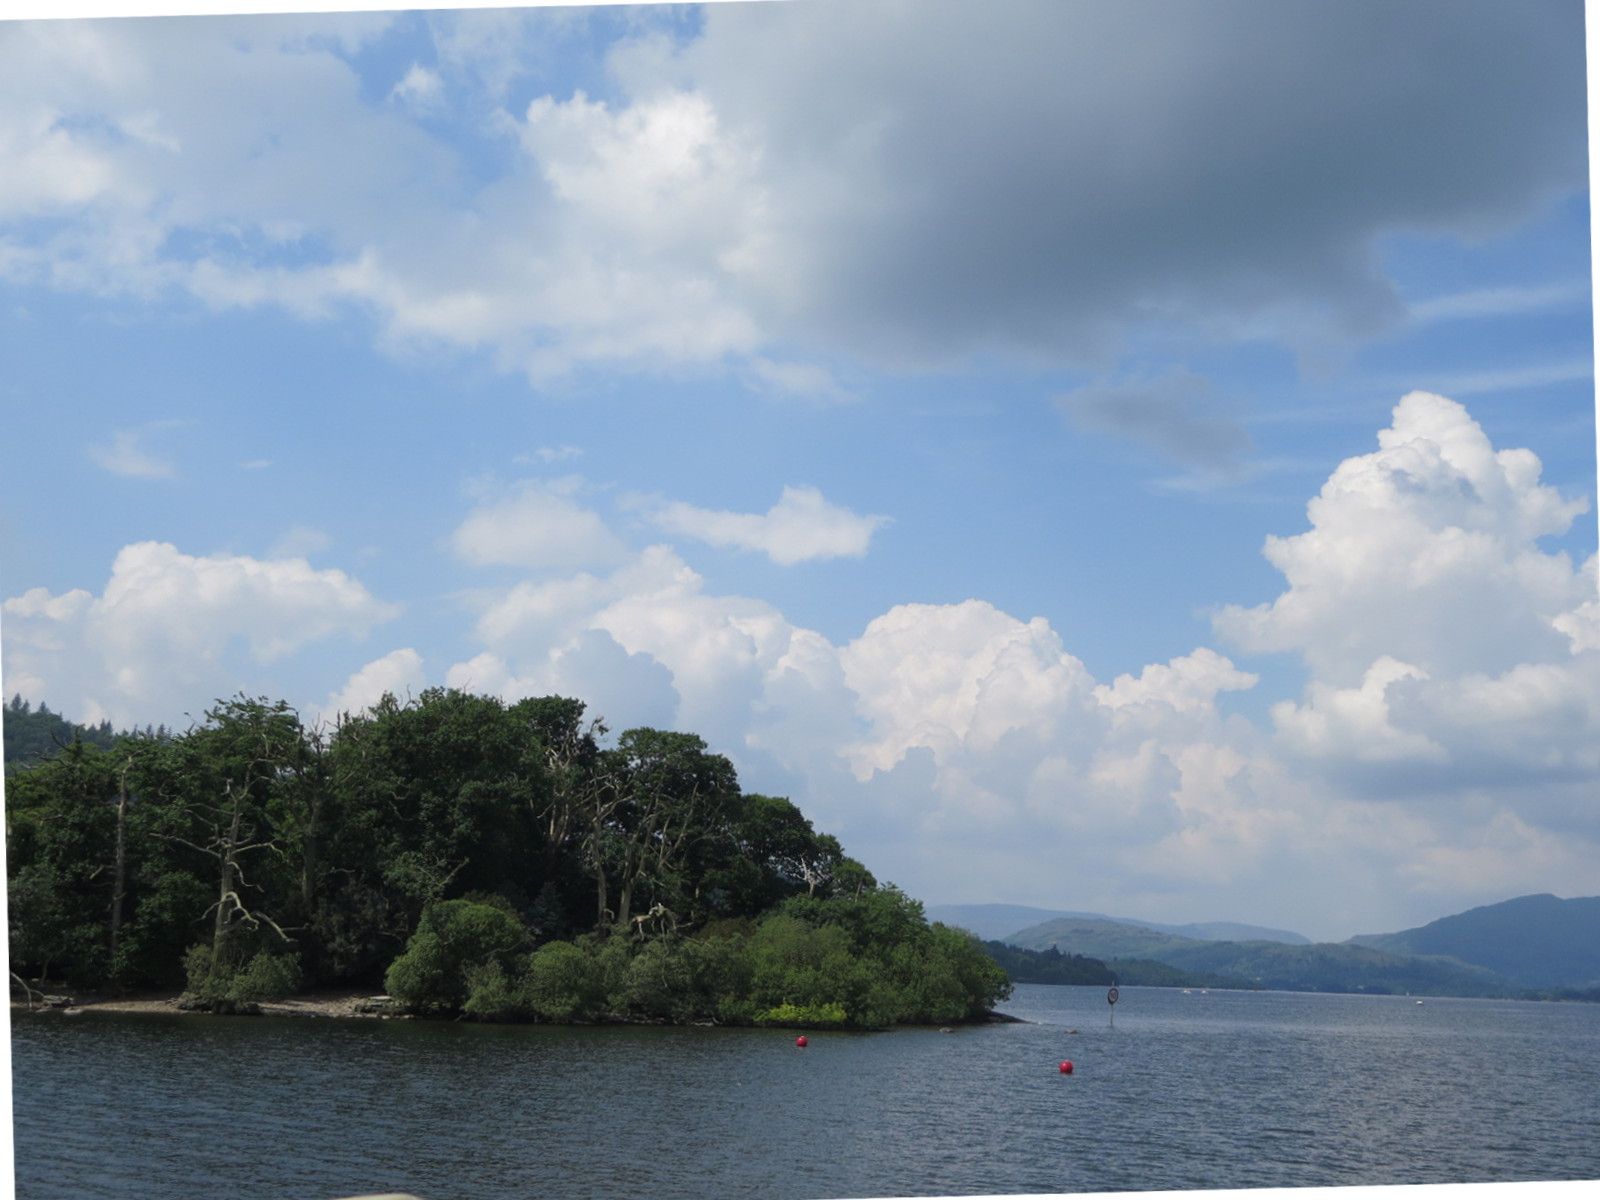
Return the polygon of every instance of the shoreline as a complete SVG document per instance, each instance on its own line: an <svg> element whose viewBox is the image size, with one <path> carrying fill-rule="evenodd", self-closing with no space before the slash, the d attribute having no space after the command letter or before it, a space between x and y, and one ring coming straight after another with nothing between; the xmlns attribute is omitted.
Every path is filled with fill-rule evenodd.
<svg viewBox="0 0 1600 1200"><path fill-rule="evenodd" d="M398 1020L432 1019L387 1006L393 1004L389 997L366 991L340 991L307 993L279 1000L257 1002L258 1012L246 1014L222 1014L180 1007L181 994L147 993L124 996L85 995L80 997L52 994L33 1004L11 998L11 1013L51 1013L72 1017L90 1011L126 1015L168 1015L206 1017L231 1016L259 1016L313 1019ZM1028 1023L1023 1019L996 1010L974 1020L936 1025L904 1025L890 1028L947 1028L958 1025ZM672 1024L668 1022L606 1020L590 1024ZM497 1024L580 1024L576 1022L516 1021ZM707 1022L684 1022L682 1027L701 1026ZM863 1032L858 1030L838 1030L833 1032Z"/></svg>
<svg viewBox="0 0 1600 1200"><path fill-rule="evenodd" d="M70 1017L91 1011L121 1014L204 1016L225 1015L180 1007L181 994L142 993L125 996L86 995L76 996L48 995L45 1003L28 1003L12 997L11 1012L51 1012ZM378 1019L412 1019L408 1013L380 1011L387 998L375 995L369 991L345 991L307 993L279 1000L258 1002L259 1013L250 1015L314 1018Z"/></svg>

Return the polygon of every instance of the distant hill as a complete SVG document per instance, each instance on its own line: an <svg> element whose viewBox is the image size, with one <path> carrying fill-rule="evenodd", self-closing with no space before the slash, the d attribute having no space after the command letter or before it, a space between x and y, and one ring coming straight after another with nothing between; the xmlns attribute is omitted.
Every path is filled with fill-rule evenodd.
<svg viewBox="0 0 1600 1200"><path fill-rule="evenodd" d="M1600 985L1600 897L1561 899L1548 893L1521 897L1439 919L1423 926L1391 934L1359 935L1346 943L1398 954L1442 956L1492 971L1532 988L1585 988Z"/></svg>
<svg viewBox="0 0 1600 1200"><path fill-rule="evenodd" d="M1005 940L1014 931L1062 916L1087 914L1070 914L1056 910L1012 904L988 903L965 905L925 905L925 916L930 922L935 921L967 930L982 940Z"/></svg>
<svg viewBox="0 0 1600 1200"><path fill-rule="evenodd" d="M53 711L42 701L36 708L18 694L4 707L0 722L3 726L3 747L4 765L7 770L31 767L54 757L75 740L102 749L111 749L120 738L136 735L164 738L169 736L166 726L156 727L146 726L143 730L115 731L107 720L93 726L76 723Z"/></svg>
<svg viewBox="0 0 1600 1200"><path fill-rule="evenodd" d="M1115 974L1104 962L1078 955L1064 955L1054 949L1043 952L1026 950L993 940L983 942L986 953L1007 972L1012 982L1075 985L1102 985L1114 983Z"/></svg>
<svg viewBox="0 0 1600 1200"><path fill-rule="evenodd" d="M1090 912L1055 910L1008 904L976 904L972 905L932 905L925 909L928 919L967 929L982 939L1013 941L1010 935L1052 920L1063 919L1103 922L1135 926L1175 936L1199 940L1260 940L1309 945L1309 939L1294 932L1231 922L1214 922L1172 925Z"/></svg>
<svg viewBox="0 0 1600 1200"><path fill-rule="evenodd" d="M3 717L3 747L4 761L7 768L29 766L54 756L77 738L88 744L109 749L116 737L109 723L92 726L79 725L50 710L42 701L37 708L17 694L5 707Z"/></svg>
<svg viewBox="0 0 1600 1200"><path fill-rule="evenodd" d="M1178 925L1144 923L1148 928L1181 937L1207 941L1266 941L1294 945L1310 945L1312 940L1296 932L1231 922L1204 922Z"/></svg>
<svg viewBox="0 0 1600 1200"><path fill-rule="evenodd" d="M1176 970L1188 981L1204 978L1218 981L1207 986L1247 986L1285 990L1390 992L1435 995L1505 996L1521 993L1519 984L1493 971L1452 959L1415 956L1348 944L1288 944L1266 941L1204 941L1111 921L1058 918L1015 933L1008 941L1032 950L1058 949L1063 954L1081 954L1104 961L1115 971L1120 961L1146 959Z"/></svg>
<svg viewBox="0 0 1600 1200"><path fill-rule="evenodd" d="M1265 942L1199 942L1171 948L1155 957L1162 962L1190 972L1240 977L1266 989L1336 992L1409 993L1421 995L1514 996L1524 991L1517 983L1490 970L1449 959L1396 954L1362 946L1329 943L1294 946Z"/></svg>
<svg viewBox="0 0 1600 1200"><path fill-rule="evenodd" d="M1359 936L1343 943L1311 943L1300 935L1274 930L1275 937L1261 937L1257 927L1227 923L1163 925L1090 913L1064 913L1013 905L934 906L927 915L1026 950L1084 956L1104 963L1127 982L1197 984L1340 992L1407 992L1423 995L1506 996L1534 993L1584 1000L1600 993L1600 896L1562 900L1552 895L1534 895L1470 910L1400 933ZM1041 918L1010 933L992 932L1018 918Z"/></svg>
<svg viewBox="0 0 1600 1200"><path fill-rule="evenodd" d="M1022 948L1042 951L1054 947L1065 953L1081 954L1104 961L1113 958L1166 960L1163 952L1206 943L1198 939L1181 937L1144 926L1125 923L1105 918L1062 916L1014 932L1003 940Z"/></svg>

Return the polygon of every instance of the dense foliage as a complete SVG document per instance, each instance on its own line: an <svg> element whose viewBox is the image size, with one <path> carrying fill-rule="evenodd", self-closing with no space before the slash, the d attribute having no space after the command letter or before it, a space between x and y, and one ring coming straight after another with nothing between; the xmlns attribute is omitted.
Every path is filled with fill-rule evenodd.
<svg viewBox="0 0 1600 1200"><path fill-rule="evenodd" d="M189 733L128 735L105 747L80 738L40 764L7 770L7 806L12 972L93 987L186 987L192 1000L222 1010L310 986L383 984L411 1009L484 1018L706 1020L862 1027L976 1017L1010 990L1005 976L970 935L925 921L920 903L877 881L785 798L742 793L732 765L693 734L634 728L615 738L575 700L551 696L514 703L437 688L404 705L392 698L328 731L307 729L287 704L242 698L220 703Z"/></svg>
<svg viewBox="0 0 1600 1200"><path fill-rule="evenodd" d="M16 694L5 708L3 720L3 746L4 760L7 765L30 765L54 756L77 740L106 749L113 745L117 736L108 721L88 727L70 722L41 703L37 709Z"/></svg>

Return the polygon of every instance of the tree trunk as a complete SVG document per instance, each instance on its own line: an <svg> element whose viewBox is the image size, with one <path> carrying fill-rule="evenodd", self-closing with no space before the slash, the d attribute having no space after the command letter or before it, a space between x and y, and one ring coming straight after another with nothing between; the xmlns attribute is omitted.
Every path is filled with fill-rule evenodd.
<svg viewBox="0 0 1600 1200"><path fill-rule="evenodd" d="M622 886L619 899L619 910L617 914L617 922L626 926L630 915L631 907L631 898L634 884L634 880L631 876Z"/></svg>
<svg viewBox="0 0 1600 1200"><path fill-rule="evenodd" d="M229 916L228 902L235 889L235 854L239 841L239 829L242 817L242 796L230 782L226 786L232 801L232 810L229 834L220 858L219 896L213 934L212 973L218 972L222 967L222 957Z"/></svg>
<svg viewBox="0 0 1600 1200"><path fill-rule="evenodd" d="M115 838L113 891L110 919L110 950L112 963L115 970L120 931L123 919L126 875L126 849L125 832L128 803L127 775L133 761L130 757L125 763L119 777L119 786Z"/></svg>

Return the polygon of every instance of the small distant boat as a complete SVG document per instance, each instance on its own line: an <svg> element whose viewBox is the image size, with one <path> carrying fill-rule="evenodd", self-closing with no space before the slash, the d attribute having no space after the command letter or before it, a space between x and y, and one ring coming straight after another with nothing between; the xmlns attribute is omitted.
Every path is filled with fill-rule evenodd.
<svg viewBox="0 0 1600 1200"><path fill-rule="evenodd" d="M1416 1005L1422 1005L1424 1002L1421 998L1414 1001Z"/></svg>
<svg viewBox="0 0 1600 1200"><path fill-rule="evenodd" d="M1187 995L1192 994L1191 989L1183 988L1183 994Z"/></svg>

